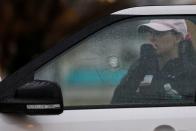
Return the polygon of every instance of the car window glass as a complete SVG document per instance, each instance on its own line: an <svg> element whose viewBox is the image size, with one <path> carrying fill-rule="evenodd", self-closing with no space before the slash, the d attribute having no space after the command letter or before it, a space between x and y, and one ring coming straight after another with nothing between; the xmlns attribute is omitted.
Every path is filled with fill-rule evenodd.
<svg viewBox="0 0 196 131"><path fill-rule="evenodd" d="M35 79L48 80L57 82L61 86L63 94L64 102L64 106L91 105L125 104L132 104L173 103L194 102L194 88L196 83L194 83L195 68L193 60L194 58L194 36L191 37L195 32L195 24L190 21L182 19L142 19L136 18L134 19L128 19L108 26L85 39L80 42L75 46L41 67L40 69L35 72ZM186 31L185 27L191 27L192 31ZM184 47L184 43L188 43Z"/></svg>

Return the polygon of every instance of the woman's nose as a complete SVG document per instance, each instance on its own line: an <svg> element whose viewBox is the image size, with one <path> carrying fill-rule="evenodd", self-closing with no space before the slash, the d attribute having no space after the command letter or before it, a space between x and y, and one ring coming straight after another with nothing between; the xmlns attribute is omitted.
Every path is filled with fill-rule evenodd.
<svg viewBox="0 0 196 131"><path fill-rule="evenodd" d="M152 45L156 50L157 46L156 48L157 38L155 36L151 36L149 39L149 44Z"/></svg>
<svg viewBox="0 0 196 131"><path fill-rule="evenodd" d="M155 38L153 37L155 37L152 33L150 36L150 41L154 41Z"/></svg>
<svg viewBox="0 0 196 131"><path fill-rule="evenodd" d="M156 39L157 39L155 35L152 34L150 37L150 42L152 42L152 43L156 41Z"/></svg>

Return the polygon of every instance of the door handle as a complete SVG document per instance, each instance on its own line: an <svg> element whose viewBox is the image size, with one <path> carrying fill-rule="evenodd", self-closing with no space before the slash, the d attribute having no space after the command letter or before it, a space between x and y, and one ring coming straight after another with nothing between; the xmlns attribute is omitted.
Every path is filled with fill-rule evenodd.
<svg viewBox="0 0 196 131"><path fill-rule="evenodd" d="M176 131L175 128L171 127L173 126L167 125L161 125L157 127L152 131Z"/></svg>

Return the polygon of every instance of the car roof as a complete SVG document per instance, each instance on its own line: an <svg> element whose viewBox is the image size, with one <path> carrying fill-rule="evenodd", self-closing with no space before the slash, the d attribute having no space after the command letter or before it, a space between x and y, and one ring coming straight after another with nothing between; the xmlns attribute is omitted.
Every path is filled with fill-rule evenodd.
<svg viewBox="0 0 196 131"><path fill-rule="evenodd" d="M159 15L174 14L172 15L179 14L196 14L196 5L176 5L174 6L148 6L140 7L136 7L125 9L112 13L111 15Z"/></svg>

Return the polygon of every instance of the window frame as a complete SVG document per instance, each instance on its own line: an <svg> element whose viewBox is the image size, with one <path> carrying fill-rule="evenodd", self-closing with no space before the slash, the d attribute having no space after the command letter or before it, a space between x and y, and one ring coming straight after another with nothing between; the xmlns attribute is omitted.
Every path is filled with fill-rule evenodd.
<svg viewBox="0 0 196 131"><path fill-rule="evenodd" d="M95 23L88 26L79 32L67 39L65 39L58 43L57 45L50 49L45 52L38 57L31 61L27 64L12 74L6 77L0 84L0 102L4 100L6 98L13 97L14 93L15 90L19 87L27 82L34 80L34 74L39 68L47 63L51 60L68 50L74 46L80 43L80 41L81 41L97 32L104 28L109 26L113 24L124 20L129 19L140 17L147 18L172 17L179 18L183 17L185 19L190 19L191 21L190 17L196 17L196 15L190 14L191 15L183 14L176 15L169 14L171 15L165 14L167 15L110 15ZM79 106L74 106L64 107L64 110L87 109L95 109L116 108L132 108L159 107L172 107L177 106L175 107L182 106L196 106L196 102L195 104L189 103L191 104L161 104L163 105L155 104L126 104L106 105L99 105Z"/></svg>

